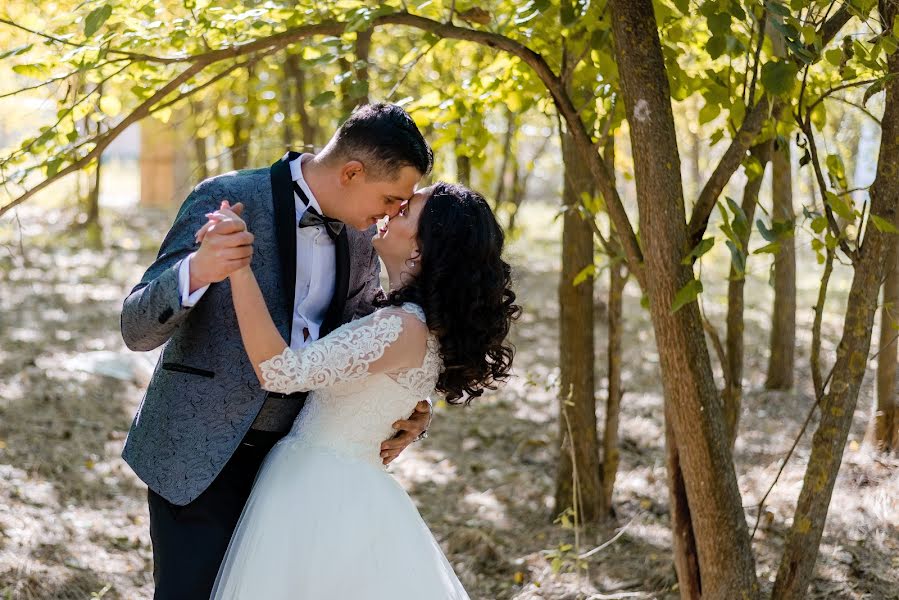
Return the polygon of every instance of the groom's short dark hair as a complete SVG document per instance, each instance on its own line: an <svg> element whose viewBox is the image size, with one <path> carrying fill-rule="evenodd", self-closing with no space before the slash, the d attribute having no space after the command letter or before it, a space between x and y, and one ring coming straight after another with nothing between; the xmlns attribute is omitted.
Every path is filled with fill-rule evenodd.
<svg viewBox="0 0 899 600"><path fill-rule="evenodd" d="M402 167L411 166L424 175L429 173L433 164L433 152L409 114L399 106L391 104L377 103L360 106L341 126L322 152L332 161L358 160L365 165L366 172L376 179L395 179Z"/></svg>

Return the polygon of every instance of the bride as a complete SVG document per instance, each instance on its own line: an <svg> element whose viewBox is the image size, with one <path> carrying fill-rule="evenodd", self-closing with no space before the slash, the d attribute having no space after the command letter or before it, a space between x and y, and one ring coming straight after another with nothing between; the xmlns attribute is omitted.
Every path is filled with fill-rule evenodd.
<svg viewBox="0 0 899 600"><path fill-rule="evenodd" d="M483 196L461 186L441 183L417 192L400 213L372 241L389 274L390 290L380 309L295 352L289 348L274 326L252 271L246 267L229 277L243 343L264 389L282 393L313 390L291 431L266 457L219 572L213 593L213 599L319 600L342 599L389 600L457 600L469 598L410 498L384 468L379 453L380 441L392 435L391 423L408 415L419 400L440 391L450 403L467 402L509 375L513 352L505 338L520 309L514 302L509 265L501 258L504 236ZM210 217L211 222L241 218L225 207Z"/></svg>

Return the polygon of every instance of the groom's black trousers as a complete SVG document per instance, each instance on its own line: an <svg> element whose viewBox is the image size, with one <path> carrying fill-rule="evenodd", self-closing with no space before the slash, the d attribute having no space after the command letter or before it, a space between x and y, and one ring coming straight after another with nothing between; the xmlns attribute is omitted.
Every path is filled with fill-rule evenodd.
<svg viewBox="0 0 899 600"><path fill-rule="evenodd" d="M210 597L217 573L243 508L250 494L254 480L263 460L273 446L284 434L251 430L213 483L194 501L184 506L174 505L148 488L151 539L153 548L155 592L154 600L206 600Z"/></svg>

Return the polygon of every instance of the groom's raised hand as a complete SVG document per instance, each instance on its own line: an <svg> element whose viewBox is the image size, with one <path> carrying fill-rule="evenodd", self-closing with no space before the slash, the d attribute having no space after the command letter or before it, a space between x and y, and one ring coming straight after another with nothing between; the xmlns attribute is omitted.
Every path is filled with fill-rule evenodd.
<svg viewBox="0 0 899 600"><path fill-rule="evenodd" d="M192 292L210 283L223 281L233 272L250 264L253 252L252 245L254 237L247 229L245 223L240 217L244 208L242 202L231 206L225 199L219 209L226 209L234 214L234 218L226 218L211 220L202 226L197 233L197 239L200 243L200 247L190 258L190 291Z"/></svg>

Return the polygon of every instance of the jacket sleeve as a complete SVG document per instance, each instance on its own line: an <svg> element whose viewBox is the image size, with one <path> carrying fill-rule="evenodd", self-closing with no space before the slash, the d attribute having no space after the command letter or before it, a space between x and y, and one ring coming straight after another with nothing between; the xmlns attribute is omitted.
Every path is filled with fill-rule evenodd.
<svg viewBox="0 0 899 600"><path fill-rule="evenodd" d="M192 307L182 307L179 286L179 268L183 260L198 248L194 241L196 232L207 220L205 214L214 211L223 197L214 181L206 181L197 186L182 205L171 228L163 241L156 259L124 301L121 316L121 332L126 345L132 350L147 351L158 347L168 340L177 326L187 318Z"/></svg>

